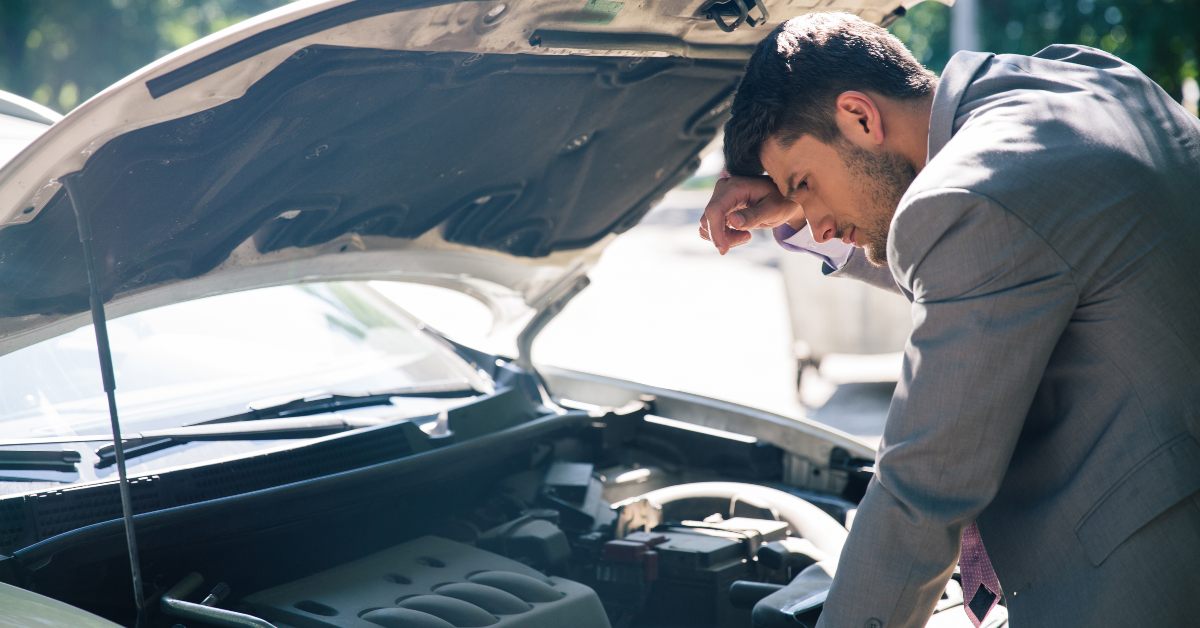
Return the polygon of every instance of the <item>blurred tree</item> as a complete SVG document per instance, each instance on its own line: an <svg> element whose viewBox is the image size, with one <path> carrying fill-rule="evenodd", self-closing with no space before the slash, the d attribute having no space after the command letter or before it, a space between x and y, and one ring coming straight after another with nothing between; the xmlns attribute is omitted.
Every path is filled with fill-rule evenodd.
<svg viewBox="0 0 1200 628"><path fill-rule="evenodd" d="M1200 0L979 0L979 32L982 48L993 52L1031 54L1053 43L1078 43L1106 50L1132 63L1156 81L1176 99L1180 99L1184 80L1200 75L1197 58L1200 53ZM921 61L936 71L941 70L950 54L949 29L951 8L934 1L926 1L912 8L906 16L891 26L891 31L904 41Z"/></svg>
<svg viewBox="0 0 1200 628"><path fill-rule="evenodd" d="M950 7L935 1L925 1L908 10L905 16L892 24L889 30L906 44L920 62L936 72L941 72L950 55L950 40L951 26Z"/></svg>
<svg viewBox="0 0 1200 628"><path fill-rule="evenodd" d="M246 18L286 3L286 0L0 0L0 88L29 98L62 112L68 111L97 92L157 58L203 36Z"/></svg>
<svg viewBox="0 0 1200 628"><path fill-rule="evenodd" d="M1200 51L1200 0L982 0L981 15L984 24L992 26L982 31L984 45L994 51L1031 53L1051 43L1078 43L1103 49L1131 62L1156 81L1175 98L1180 99L1183 79L1197 76L1197 55Z"/></svg>

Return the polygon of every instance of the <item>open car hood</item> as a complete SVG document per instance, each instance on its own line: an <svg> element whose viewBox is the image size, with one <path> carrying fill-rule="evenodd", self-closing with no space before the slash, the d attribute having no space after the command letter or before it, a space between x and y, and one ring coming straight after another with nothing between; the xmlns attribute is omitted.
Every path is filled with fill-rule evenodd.
<svg viewBox="0 0 1200 628"><path fill-rule="evenodd" d="M87 323L88 282L74 214L80 211L92 226L99 290L112 316L213 294L313 279L388 278L515 294L536 312L569 296L610 238L636 224L653 202L695 168L698 153L717 133L751 47L781 20L812 9L816 2L768 2L770 21L726 33L704 13L713 0L681 0L650 3L540 0L517 3L356 0L329 0L291 4L205 38L134 73L58 120L0 170L0 355ZM850 10L878 23L902 12L896 0L835 0L821 10Z"/></svg>

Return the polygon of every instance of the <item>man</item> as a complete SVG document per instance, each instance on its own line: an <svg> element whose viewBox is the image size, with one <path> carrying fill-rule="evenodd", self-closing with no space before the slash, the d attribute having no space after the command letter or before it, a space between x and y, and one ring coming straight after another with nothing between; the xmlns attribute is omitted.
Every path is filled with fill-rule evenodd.
<svg viewBox="0 0 1200 628"><path fill-rule="evenodd" d="M826 273L860 278L904 294L912 303L914 326L878 453L875 476L862 501L821 618L822 626L923 626L960 556L968 611L976 623L1003 595L1013 626L1200 626L1200 251L1200 124L1136 69L1107 53L1079 46L1052 46L1032 57L964 52L952 57L939 82L884 30L844 14L797 17L779 27L756 49L741 83L725 133L727 167L734 176L719 183L702 220L701 231L722 253L749 239L748 228L776 227L776 237L822 256Z"/></svg>

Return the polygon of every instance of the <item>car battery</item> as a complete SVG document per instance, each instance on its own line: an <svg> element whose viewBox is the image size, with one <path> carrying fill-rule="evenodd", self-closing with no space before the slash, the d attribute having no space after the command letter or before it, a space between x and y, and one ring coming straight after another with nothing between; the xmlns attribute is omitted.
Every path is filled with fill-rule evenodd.
<svg viewBox="0 0 1200 628"><path fill-rule="evenodd" d="M626 541L652 545L655 556L655 579L651 584L646 603L640 615L644 623L660 627L749 625L749 610L736 609L730 604L728 590L733 581L749 577L754 569L747 539L734 534L679 528L671 528L663 531L639 532L628 535Z"/></svg>
<svg viewBox="0 0 1200 628"><path fill-rule="evenodd" d="M610 540L603 545L589 584L595 589L602 599L610 617L617 618L635 615L643 608L654 582L658 579L658 555L654 548L667 540L667 536L640 532L623 539Z"/></svg>
<svg viewBox="0 0 1200 628"><path fill-rule="evenodd" d="M682 521L684 531L721 536L738 540L745 540L749 543L746 548L750 555L754 554L759 546L772 541L781 541L788 537L788 522L774 520L770 520L741 517L735 517L728 519L722 519L698 521Z"/></svg>

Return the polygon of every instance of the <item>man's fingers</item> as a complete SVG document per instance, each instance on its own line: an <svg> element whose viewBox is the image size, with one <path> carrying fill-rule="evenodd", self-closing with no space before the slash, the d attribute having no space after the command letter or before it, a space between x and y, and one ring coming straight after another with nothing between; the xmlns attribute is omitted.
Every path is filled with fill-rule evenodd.
<svg viewBox="0 0 1200 628"><path fill-rule="evenodd" d="M701 219L701 234L707 232L708 238L723 255L731 247L746 242L740 236L735 244L733 238L739 231L730 227L727 221L727 215L731 212L749 207L757 203L765 196L778 192L767 177L731 177L718 181Z"/></svg>
<svg viewBox="0 0 1200 628"><path fill-rule="evenodd" d="M727 217L727 224L733 228L745 230L760 228L773 228L790 220L801 210L797 204L779 195L775 194L765 197L755 204L730 213Z"/></svg>
<svg viewBox="0 0 1200 628"><path fill-rule="evenodd" d="M729 211L737 208L737 201L730 193L729 179L719 181L714 189L713 195L707 205L701 218L700 225L701 233L709 235L705 239L711 241L722 254L729 249L729 245L725 237L726 227L726 215Z"/></svg>
<svg viewBox="0 0 1200 628"><path fill-rule="evenodd" d="M726 253L731 247L746 243L750 238L748 230L756 228L770 228L789 221L799 210L798 205L783 197L768 177L731 177L718 181L700 222L700 237L712 242L721 254Z"/></svg>
<svg viewBox="0 0 1200 628"><path fill-rule="evenodd" d="M751 240L751 233L744 231L739 231L731 230L727 238L728 247L731 248L745 244Z"/></svg>
<svg viewBox="0 0 1200 628"><path fill-rule="evenodd" d="M744 231L727 229L724 234L727 248L722 253L729 249L747 243L751 238L751 233ZM706 241L712 241L711 235L706 225L701 225L698 230L701 238Z"/></svg>

